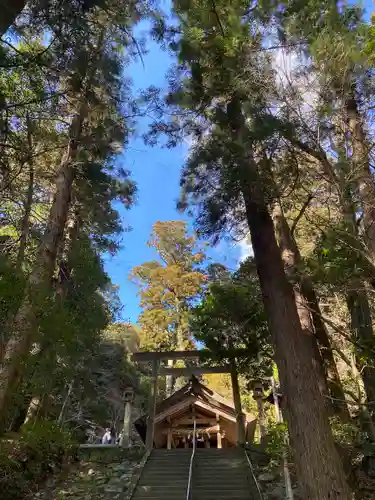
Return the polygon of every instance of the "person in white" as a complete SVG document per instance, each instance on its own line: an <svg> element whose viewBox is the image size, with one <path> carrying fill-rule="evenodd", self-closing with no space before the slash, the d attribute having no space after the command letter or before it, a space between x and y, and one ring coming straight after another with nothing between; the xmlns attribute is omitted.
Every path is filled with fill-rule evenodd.
<svg viewBox="0 0 375 500"><path fill-rule="evenodd" d="M112 440L111 432L109 428L107 428L105 433L102 438L102 444L111 444Z"/></svg>

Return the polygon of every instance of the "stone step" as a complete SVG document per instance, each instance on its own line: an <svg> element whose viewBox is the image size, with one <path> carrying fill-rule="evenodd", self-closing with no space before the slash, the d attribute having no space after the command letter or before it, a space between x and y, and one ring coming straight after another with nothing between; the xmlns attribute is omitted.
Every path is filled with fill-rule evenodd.
<svg viewBox="0 0 375 500"><path fill-rule="evenodd" d="M248 467L244 452L240 450L198 449L194 457L192 483L192 500L255 500L251 492L252 480L248 481ZM132 498L136 500L186 500L186 494L192 450L154 450L148 459L135 492Z"/></svg>
<svg viewBox="0 0 375 500"><path fill-rule="evenodd" d="M224 471L226 470L220 471L216 471L218 470L213 468L211 469L205 469L193 468L193 474L196 479L201 477L205 478L210 477L219 478L217 479L223 478L228 479L228 477L232 477L237 479L239 477L249 477L248 473L247 473L246 469L242 470Z"/></svg>
<svg viewBox="0 0 375 500"><path fill-rule="evenodd" d="M209 494L206 492L198 493L194 493L193 491L192 496L192 500L253 500L254 496L249 492L241 493L240 494L234 493L229 493L224 495L226 496L215 494Z"/></svg>
<svg viewBox="0 0 375 500"><path fill-rule="evenodd" d="M237 472L242 473L246 473L244 472L248 469L245 467L237 467L233 468L227 467L215 467L215 465L210 465L202 466L199 464L195 463L194 465L193 463L193 470L198 471L202 471L202 473L207 473L209 472L214 474L218 476L225 475Z"/></svg>
<svg viewBox="0 0 375 500"><path fill-rule="evenodd" d="M144 498L168 498L172 499L185 498L186 500L186 488L180 489L173 488L171 485L142 489L142 487L138 488L137 489L136 493L133 498L137 499Z"/></svg>
<svg viewBox="0 0 375 500"><path fill-rule="evenodd" d="M156 467L168 469L169 468L173 468L180 469L184 467L189 467L190 463L190 461L183 462L179 461L174 461L168 462L154 459L147 462L145 467Z"/></svg>
<svg viewBox="0 0 375 500"><path fill-rule="evenodd" d="M247 466L243 461L238 462L228 461L222 462L218 462L214 460L210 461L197 460L193 460L193 463L200 466L201 467L210 467L215 466L219 468L228 468L231 470L235 469L235 468Z"/></svg>
<svg viewBox="0 0 375 500"><path fill-rule="evenodd" d="M144 468L144 472L146 473L154 471L158 471L158 472L171 474L175 473L177 474L185 472L188 472L189 468L189 465L180 467L176 466L167 467L165 466L160 466L160 464L147 464L149 465Z"/></svg>
<svg viewBox="0 0 375 500"><path fill-rule="evenodd" d="M210 462L203 462L195 461L194 460L193 465L200 469L210 469L215 468L219 471L227 470L230 471L248 469L247 465L243 463L235 464L231 464L230 462L223 464L216 464L214 461Z"/></svg>
<svg viewBox="0 0 375 500"><path fill-rule="evenodd" d="M158 476L151 477L148 475L145 477L140 479L139 483L137 483L141 486L148 486L148 485L152 486L165 485L166 478L164 477L156 477ZM187 487L188 478L187 476L184 478L173 478L172 484L177 487ZM170 478L167 479L170 480Z"/></svg>
<svg viewBox="0 0 375 500"><path fill-rule="evenodd" d="M159 464L163 466L184 466L190 464L190 459L188 460L169 460L154 458L148 460L146 465L151 464Z"/></svg>
<svg viewBox="0 0 375 500"><path fill-rule="evenodd" d="M246 478L239 481L239 482L231 479L230 481L210 479L204 480L203 478L199 479L194 479L194 476L192 480L194 486L198 488L203 488L207 487L207 485L216 489L222 488L226 489L237 488L246 488L248 484Z"/></svg>
<svg viewBox="0 0 375 500"><path fill-rule="evenodd" d="M239 484L237 483L219 484L212 482L208 482L204 484L198 484L193 481L193 489L198 491L203 490L207 490L209 489L213 491L217 491L219 492L222 490L239 491L248 490L249 486L247 482L242 482Z"/></svg>
<svg viewBox="0 0 375 500"><path fill-rule="evenodd" d="M154 459L150 460L146 463L146 467L151 466L157 466L161 468L165 467L166 468L173 467L178 468L187 467L190 465L190 461L183 462L179 461L166 461Z"/></svg>
<svg viewBox="0 0 375 500"><path fill-rule="evenodd" d="M226 499L228 495L251 497L252 495L252 490L249 488L244 488L232 490L204 489L199 489L193 487L192 492L195 499L195 495L211 497L219 499Z"/></svg>
<svg viewBox="0 0 375 500"><path fill-rule="evenodd" d="M184 457L188 457L192 455L193 450L154 450L151 455L153 458L153 456L158 457L180 457L178 458Z"/></svg>
<svg viewBox="0 0 375 500"><path fill-rule="evenodd" d="M176 477L187 475L188 475L189 471L189 467L186 467L179 469L176 468L172 469L156 467L149 467L146 469L144 469L143 474L155 474L166 475Z"/></svg>
<svg viewBox="0 0 375 500"><path fill-rule="evenodd" d="M220 457L234 457L239 456L243 457L245 454L245 452L241 450L228 450L206 449L202 450L198 449L195 452L195 456L207 456L219 458Z"/></svg>
<svg viewBox="0 0 375 500"><path fill-rule="evenodd" d="M136 500L140 499L145 500L186 500L186 491L177 494L175 493L170 493L165 490L162 493L158 494L153 493L146 495L147 494L143 495L143 494L139 495L137 491L132 497L132 500Z"/></svg>

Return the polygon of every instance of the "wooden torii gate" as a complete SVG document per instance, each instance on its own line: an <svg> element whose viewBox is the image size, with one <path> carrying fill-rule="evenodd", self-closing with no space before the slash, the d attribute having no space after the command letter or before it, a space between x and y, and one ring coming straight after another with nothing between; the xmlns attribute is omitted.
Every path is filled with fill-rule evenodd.
<svg viewBox="0 0 375 500"><path fill-rule="evenodd" d="M165 376L170 375L177 377L181 376L188 377L212 373L230 373L231 377L234 404L236 413L237 429L237 442L238 446L244 446L245 442L245 416L242 410L239 387L237 370L234 358L230 363L221 366L205 367L196 367L176 368L160 366L161 360L180 360L193 359L204 360L209 354L207 350L194 350L190 351L143 352L134 353L132 357L133 361L141 363L152 362L152 378L151 395L149 403L146 439L146 447L149 451L153 448L154 432L154 425L156 406L157 381L159 375ZM246 351L239 349L234 352L238 355Z"/></svg>

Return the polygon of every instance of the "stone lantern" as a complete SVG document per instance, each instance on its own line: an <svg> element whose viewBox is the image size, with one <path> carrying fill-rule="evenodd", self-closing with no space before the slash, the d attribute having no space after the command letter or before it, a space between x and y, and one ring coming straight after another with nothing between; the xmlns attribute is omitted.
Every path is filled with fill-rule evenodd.
<svg viewBox="0 0 375 500"><path fill-rule="evenodd" d="M125 406L124 411L124 417L122 433L120 441L120 446L124 448L129 448L131 443L132 410L135 396L133 387L128 386L125 390L124 397L124 402Z"/></svg>

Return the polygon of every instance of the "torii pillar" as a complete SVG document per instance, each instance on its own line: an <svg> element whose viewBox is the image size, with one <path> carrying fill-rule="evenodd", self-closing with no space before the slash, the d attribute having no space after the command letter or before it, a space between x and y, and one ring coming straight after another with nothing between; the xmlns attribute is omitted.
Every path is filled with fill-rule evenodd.
<svg viewBox="0 0 375 500"><path fill-rule="evenodd" d="M156 405L157 388L157 384L159 364L159 360L155 357L152 362L151 389L151 393L149 403L147 424L146 439L146 448L149 452L153 449L154 433L154 425Z"/></svg>
<svg viewBox="0 0 375 500"><path fill-rule="evenodd" d="M238 375L236 365L234 360L230 364L231 381L232 383L233 397L236 414L237 440L237 446L242 447L245 445L245 414L243 413L238 380Z"/></svg>

